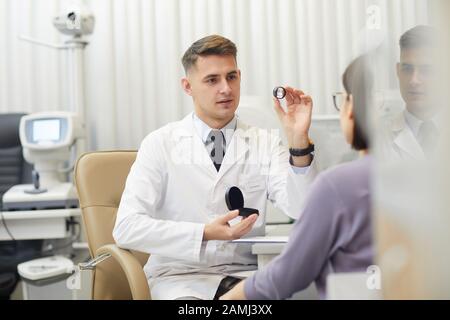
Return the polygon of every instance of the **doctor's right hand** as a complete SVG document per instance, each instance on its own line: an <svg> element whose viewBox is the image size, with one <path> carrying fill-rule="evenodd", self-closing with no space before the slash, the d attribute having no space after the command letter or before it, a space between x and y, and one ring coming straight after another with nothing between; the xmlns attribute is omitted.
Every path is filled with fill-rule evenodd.
<svg viewBox="0 0 450 320"><path fill-rule="evenodd" d="M286 87L286 111L283 109L279 100L274 97L274 107L280 121L284 129L288 142L289 148L296 148L300 149L307 148L310 142L309 137L309 130L311 125L313 102L311 96L307 95L302 91L290 87Z"/></svg>
<svg viewBox="0 0 450 320"><path fill-rule="evenodd" d="M227 213L227 214L216 219L210 223L205 225L203 236L203 241L214 240L233 240L238 239L250 232L252 228L258 217L258 214L253 214L234 225L230 226L228 222L235 218L239 215L239 210L235 210Z"/></svg>

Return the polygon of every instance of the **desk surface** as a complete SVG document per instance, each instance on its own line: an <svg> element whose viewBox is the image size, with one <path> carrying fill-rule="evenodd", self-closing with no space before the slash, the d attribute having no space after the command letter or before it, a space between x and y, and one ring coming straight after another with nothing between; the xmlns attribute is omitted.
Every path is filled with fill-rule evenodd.
<svg viewBox="0 0 450 320"><path fill-rule="evenodd" d="M256 243L252 245L252 253L259 255L278 255L282 250L286 243ZM289 235L290 231L292 230L293 224L279 224L275 225L266 225L266 236L284 236Z"/></svg>
<svg viewBox="0 0 450 320"><path fill-rule="evenodd" d="M38 219L59 218L63 218L75 216L81 216L81 209L77 208L72 208L70 209L62 209L40 210L13 211L3 211L2 214L4 220L12 220L33 219Z"/></svg>
<svg viewBox="0 0 450 320"><path fill-rule="evenodd" d="M19 211L5 211L1 213L3 224L0 223L0 240L9 240L13 239L18 240L45 239L57 239L69 237L71 229L67 229L67 220L73 217L78 218L82 211L78 208L72 209L62 209Z"/></svg>

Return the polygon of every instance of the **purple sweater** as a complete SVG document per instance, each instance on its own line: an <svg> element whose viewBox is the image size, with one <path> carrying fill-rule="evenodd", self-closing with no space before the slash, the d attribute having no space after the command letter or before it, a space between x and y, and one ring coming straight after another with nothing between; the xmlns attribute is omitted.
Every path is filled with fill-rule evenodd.
<svg viewBox="0 0 450 320"><path fill-rule="evenodd" d="M245 294L248 299L283 299L291 297L294 293L307 288L314 280L321 299L326 298L326 281L327 275L333 272L337 273L352 272L365 272L368 266L372 264L373 259L372 236L370 213L369 175L372 160L370 155L360 159L332 168L318 175L310 190L302 216L294 225L289 237L288 242L280 255L275 258L264 268L245 281Z"/></svg>

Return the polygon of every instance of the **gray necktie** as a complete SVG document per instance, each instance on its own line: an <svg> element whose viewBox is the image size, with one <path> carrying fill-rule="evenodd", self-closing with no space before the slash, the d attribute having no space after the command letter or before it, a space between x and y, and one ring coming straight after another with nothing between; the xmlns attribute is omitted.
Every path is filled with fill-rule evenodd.
<svg viewBox="0 0 450 320"><path fill-rule="evenodd" d="M225 141L223 133L219 130L211 130L207 140L213 143L213 147L211 151L210 156L215 166L217 171L219 171L221 165L225 154Z"/></svg>
<svg viewBox="0 0 450 320"><path fill-rule="evenodd" d="M438 130L433 121L429 120L424 122L423 122L419 130L418 135L418 141L421 146L423 151L427 155L434 152L437 142L439 134Z"/></svg>

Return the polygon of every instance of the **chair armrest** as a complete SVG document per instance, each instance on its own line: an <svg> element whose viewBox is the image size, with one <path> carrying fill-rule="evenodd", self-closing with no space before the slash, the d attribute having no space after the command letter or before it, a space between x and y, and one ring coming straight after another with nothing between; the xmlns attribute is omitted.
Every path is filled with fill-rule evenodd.
<svg viewBox="0 0 450 320"><path fill-rule="evenodd" d="M133 300L147 300L151 299L150 292L148 285L147 279L144 272L142 267L137 258L130 252L126 250L120 248L114 244L109 244L101 247L96 251L96 256L104 254L109 254L117 261L124 272L129 284L131 293L132 293Z"/></svg>

